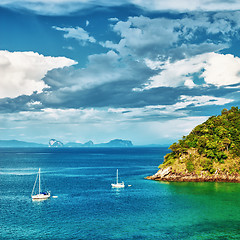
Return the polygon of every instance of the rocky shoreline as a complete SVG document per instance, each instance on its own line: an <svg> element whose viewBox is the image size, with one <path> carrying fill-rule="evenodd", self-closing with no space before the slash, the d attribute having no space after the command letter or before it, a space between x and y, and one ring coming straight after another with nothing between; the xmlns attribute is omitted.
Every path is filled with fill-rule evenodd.
<svg viewBox="0 0 240 240"><path fill-rule="evenodd" d="M149 176L144 179L160 181L175 182L229 182L240 183L240 175L236 173L235 174L231 174L219 172L217 172L213 174L207 174L203 173L199 175L195 173L176 173L172 172L171 166L167 168L161 169L155 174L153 176Z"/></svg>

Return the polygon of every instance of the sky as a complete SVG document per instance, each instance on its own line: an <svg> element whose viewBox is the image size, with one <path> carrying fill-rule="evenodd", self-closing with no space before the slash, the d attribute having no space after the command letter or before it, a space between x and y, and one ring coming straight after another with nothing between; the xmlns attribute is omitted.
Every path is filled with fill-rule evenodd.
<svg viewBox="0 0 240 240"><path fill-rule="evenodd" d="M207 120L211 115L220 115L222 109L240 105L240 1L236 0L124 0L118 1L102 0L1 0L0 5L0 139L5 140L13 139L47 144L50 138L54 138L63 142L78 142L83 143L91 140L95 143L107 142L113 139L131 140L134 145L161 144L170 144L190 133L193 128Z"/></svg>

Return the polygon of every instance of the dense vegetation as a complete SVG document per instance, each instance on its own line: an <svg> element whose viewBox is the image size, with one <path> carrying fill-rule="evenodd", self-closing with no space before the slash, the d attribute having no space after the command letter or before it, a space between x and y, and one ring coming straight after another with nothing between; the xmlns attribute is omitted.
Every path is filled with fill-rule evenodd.
<svg viewBox="0 0 240 240"><path fill-rule="evenodd" d="M205 122L194 128L188 136L183 136L183 138L169 147L173 151L166 155L163 163L160 167L172 166L173 170L178 173L185 172L193 172L197 174L201 174L205 173L210 174L221 172L232 174L233 173L240 173L240 111L237 107L233 107L229 110L225 109L222 110L221 115L211 117Z"/></svg>

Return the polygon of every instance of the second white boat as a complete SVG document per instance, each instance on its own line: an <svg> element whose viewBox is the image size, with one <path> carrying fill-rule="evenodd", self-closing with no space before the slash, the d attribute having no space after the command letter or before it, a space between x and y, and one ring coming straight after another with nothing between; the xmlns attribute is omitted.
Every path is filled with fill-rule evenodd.
<svg viewBox="0 0 240 240"><path fill-rule="evenodd" d="M41 190L41 180L40 173L40 169L39 167L39 171L38 173L33 187L32 194L31 193L32 200L46 200L46 199L50 198L51 195L49 191L43 192ZM39 184L38 189L38 193L36 194L34 194L37 181L37 179Z"/></svg>
<svg viewBox="0 0 240 240"><path fill-rule="evenodd" d="M122 181L120 184L118 181L118 168L117 170L116 179L116 183L112 183L111 186L114 188L124 188L125 186L124 182Z"/></svg>

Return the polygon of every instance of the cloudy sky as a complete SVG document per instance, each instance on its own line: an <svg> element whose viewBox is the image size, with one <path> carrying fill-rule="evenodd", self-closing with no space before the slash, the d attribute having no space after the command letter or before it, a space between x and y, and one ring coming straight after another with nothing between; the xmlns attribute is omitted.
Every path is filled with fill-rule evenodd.
<svg viewBox="0 0 240 240"><path fill-rule="evenodd" d="M49 138L55 138L65 143L70 141L83 143L90 140L96 143L105 142L117 138L132 140L135 145L150 144L170 144L190 132L193 127L203 122L211 115L219 115L222 109L240 105L240 1L236 0L123 0L119 1L101 0L0 0L0 139L13 139L43 143L48 143Z"/></svg>

